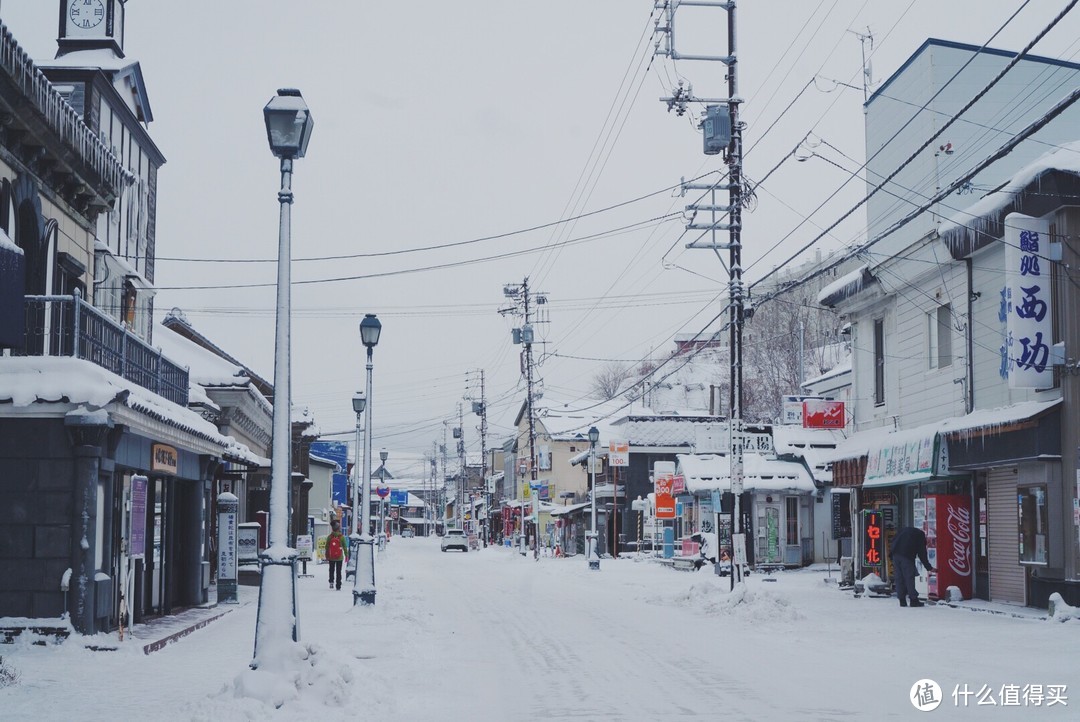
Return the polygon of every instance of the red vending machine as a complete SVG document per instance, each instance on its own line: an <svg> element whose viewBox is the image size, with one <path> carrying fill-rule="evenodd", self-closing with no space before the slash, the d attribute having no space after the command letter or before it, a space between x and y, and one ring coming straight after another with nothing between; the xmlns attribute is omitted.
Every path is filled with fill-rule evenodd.
<svg viewBox="0 0 1080 722"><path fill-rule="evenodd" d="M949 587L956 586L966 600L973 596L973 527L969 497L961 495L928 495L925 499L925 516L922 527L927 537L928 559L937 571L928 575L928 597L935 600L945 597Z"/></svg>

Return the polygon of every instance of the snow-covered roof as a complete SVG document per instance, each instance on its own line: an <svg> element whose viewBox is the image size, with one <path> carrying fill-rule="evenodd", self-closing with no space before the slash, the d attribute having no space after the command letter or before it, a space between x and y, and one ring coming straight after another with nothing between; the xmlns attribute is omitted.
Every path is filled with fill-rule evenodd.
<svg viewBox="0 0 1080 722"><path fill-rule="evenodd" d="M340 470L340 466L337 461L309 453L309 458L311 462L330 467L336 470Z"/></svg>
<svg viewBox="0 0 1080 722"><path fill-rule="evenodd" d="M183 337L167 327L156 323L153 337L156 344L164 354L176 363L189 369L189 375L192 382L204 386L235 386L247 384L250 380L241 367L230 362Z"/></svg>
<svg viewBox="0 0 1080 722"><path fill-rule="evenodd" d="M310 409L304 406L293 405L291 409L291 424L303 426L303 436L309 438L316 438L321 436L321 431L315 421L314 416Z"/></svg>
<svg viewBox="0 0 1080 722"><path fill-rule="evenodd" d="M810 469L815 480L825 483L832 481L831 462L837 445L845 439L843 431L828 429L808 429L793 425L778 425L773 427L773 438L775 453L779 455L787 455L802 458Z"/></svg>
<svg viewBox="0 0 1080 722"><path fill-rule="evenodd" d="M756 453L744 453L744 490L774 491L789 490L811 492L817 488L805 467L798 463L773 459ZM726 455L714 454L686 454L676 456L677 472L685 478L687 489L692 492L716 490L730 491L730 461Z"/></svg>
<svg viewBox="0 0 1080 722"><path fill-rule="evenodd" d="M551 516L560 516L572 513L574 512L591 506L591 502L585 502L570 505L556 506L550 513Z"/></svg>
<svg viewBox="0 0 1080 722"><path fill-rule="evenodd" d="M257 465L270 465L268 460L253 453L249 448L230 437L221 435L215 426L190 409L176 404L93 363L70 357L25 356L0 358L0 413L31 411L39 404L60 403L87 407L92 410L105 408L111 404L121 404L222 447L223 453L233 459Z"/></svg>
<svg viewBox="0 0 1080 722"><path fill-rule="evenodd" d="M697 437L696 426L714 424L722 420L721 417L695 415L689 416L667 415L652 415L648 416L626 416L615 422L620 438L629 442L631 447L668 446L692 446L696 441Z"/></svg>
<svg viewBox="0 0 1080 722"><path fill-rule="evenodd" d="M1041 187L1043 176L1056 172L1073 176L1080 176L1080 141L1074 141L1055 148L1017 171L1000 189L986 195L942 223L938 231L941 238L945 241L954 257L966 256L1001 235L1004 215L1011 210L1039 216L1049 212L1063 204L1072 204L1072 192L1058 187L1045 192Z"/></svg>
<svg viewBox="0 0 1080 722"><path fill-rule="evenodd" d="M832 307L841 301L862 291L867 285L875 280L868 270L868 266L864 264L849 272L827 285L818 293L817 299L818 305Z"/></svg>
<svg viewBox="0 0 1080 722"><path fill-rule="evenodd" d="M852 356L848 357L829 370L818 376L807 380L802 383L803 388L807 388L811 386L842 375L852 373Z"/></svg>

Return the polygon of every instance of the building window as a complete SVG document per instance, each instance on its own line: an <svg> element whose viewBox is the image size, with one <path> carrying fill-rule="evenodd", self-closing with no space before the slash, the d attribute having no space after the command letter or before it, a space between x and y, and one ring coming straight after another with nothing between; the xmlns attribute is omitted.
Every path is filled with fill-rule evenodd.
<svg viewBox="0 0 1080 722"><path fill-rule="evenodd" d="M938 307L927 314L928 324L928 333L929 365L930 369L949 367L952 362L952 336L951 307L948 303Z"/></svg>
<svg viewBox="0 0 1080 722"><path fill-rule="evenodd" d="M1048 535L1049 529L1046 484L1018 488L1019 542L1019 561L1023 564L1039 564L1044 565L1048 563Z"/></svg>
<svg viewBox="0 0 1080 722"><path fill-rule="evenodd" d="M799 498L791 496L786 498L786 544L791 545L799 544Z"/></svg>
<svg viewBox="0 0 1080 722"><path fill-rule="evenodd" d="M884 319L874 319L873 343L874 363L874 402L876 406L882 406L885 402L885 364Z"/></svg>

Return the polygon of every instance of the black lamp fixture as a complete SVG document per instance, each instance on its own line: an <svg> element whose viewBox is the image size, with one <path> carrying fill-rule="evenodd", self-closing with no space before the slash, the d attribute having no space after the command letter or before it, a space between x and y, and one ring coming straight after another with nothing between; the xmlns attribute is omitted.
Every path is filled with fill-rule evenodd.
<svg viewBox="0 0 1080 722"><path fill-rule="evenodd" d="M378 344L381 331L381 323L377 318L375 314L366 314L364 319L360 323L360 331L362 343L369 351Z"/></svg>
<svg viewBox="0 0 1080 722"><path fill-rule="evenodd" d="M352 405L354 412L358 415L363 413L366 407L366 398L363 392L357 390L352 397Z"/></svg>
<svg viewBox="0 0 1080 722"><path fill-rule="evenodd" d="M597 427L594 426L589 429L588 433L588 437L591 446L595 446L599 440L600 433Z"/></svg>
<svg viewBox="0 0 1080 722"><path fill-rule="evenodd" d="M304 157L310 138L314 123L310 110L303 99L299 90L290 88L277 90L277 94L264 108L264 118L270 147L273 154L280 159L294 159Z"/></svg>

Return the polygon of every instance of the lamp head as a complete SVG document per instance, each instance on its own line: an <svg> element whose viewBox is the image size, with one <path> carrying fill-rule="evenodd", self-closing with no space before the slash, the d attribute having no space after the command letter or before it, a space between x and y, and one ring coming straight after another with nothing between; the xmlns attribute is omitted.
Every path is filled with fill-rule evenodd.
<svg viewBox="0 0 1080 722"><path fill-rule="evenodd" d="M363 392L357 391L352 398L352 406L355 413L359 415L359 414L363 413L366 407L366 398Z"/></svg>
<svg viewBox="0 0 1080 722"><path fill-rule="evenodd" d="M314 122L308 107L297 89L279 89L276 96L272 98L264 108L264 119L271 151L277 157L284 159L300 158L305 155Z"/></svg>
<svg viewBox="0 0 1080 722"><path fill-rule="evenodd" d="M375 314L366 314L359 327L363 345L370 350L378 344L381 331L381 323L377 318Z"/></svg>
<svg viewBox="0 0 1080 722"><path fill-rule="evenodd" d="M594 426L589 429L588 434L588 438L590 442L590 445L596 445L599 439L600 433L596 426Z"/></svg>
<svg viewBox="0 0 1080 722"><path fill-rule="evenodd" d="M382 449L379 451L380 459L383 463L385 463L388 457L388 451L384 448Z"/></svg>

